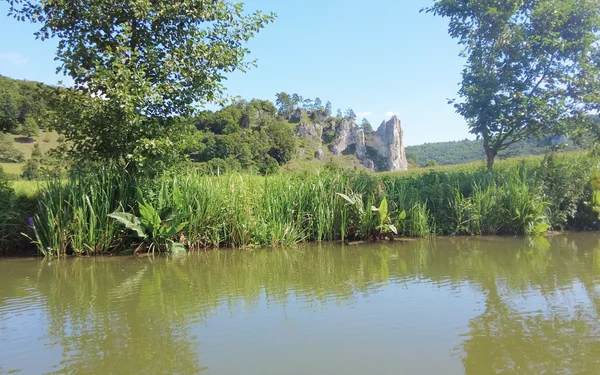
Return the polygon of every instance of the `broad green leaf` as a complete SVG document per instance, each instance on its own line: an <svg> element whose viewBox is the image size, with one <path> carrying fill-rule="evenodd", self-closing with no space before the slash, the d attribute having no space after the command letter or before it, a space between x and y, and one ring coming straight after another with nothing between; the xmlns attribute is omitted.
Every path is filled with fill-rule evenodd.
<svg viewBox="0 0 600 375"><path fill-rule="evenodd" d="M146 238L147 236L142 228L140 220L134 215L129 213L121 212L113 212L115 213L108 214L108 216L118 221L126 226L126 228L135 231L140 238Z"/></svg>
<svg viewBox="0 0 600 375"><path fill-rule="evenodd" d="M405 220L407 215L406 210L404 210L399 214L398 219L402 221Z"/></svg>
<svg viewBox="0 0 600 375"><path fill-rule="evenodd" d="M395 225L391 224L389 224L389 228L393 233L397 235L398 234L397 227L396 229Z"/></svg>
<svg viewBox="0 0 600 375"><path fill-rule="evenodd" d="M388 210L388 205L386 197L385 199L384 197L380 204L379 209L379 215L380 225L382 225L387 218Z"/></svg>

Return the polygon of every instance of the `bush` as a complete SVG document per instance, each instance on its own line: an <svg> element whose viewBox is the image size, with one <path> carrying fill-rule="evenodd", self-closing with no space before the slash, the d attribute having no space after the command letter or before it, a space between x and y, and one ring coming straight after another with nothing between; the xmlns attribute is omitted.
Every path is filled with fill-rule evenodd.
<svg viewBox="0 0 600 375"><path fill-rule="evenodd" d="M13 138L3 133L0 133L0 161L14 162L17 163L24 161L24 154L15 148L15 143Z"/></svg>
<svg viewBox="0 0 600 375"><path fill-rule="evenodd" d="M276 173L279 169L279 163L274 158L269 155L265 155L265 156L259 166L259 172L263 175L271 175Z"/></svg>
<svg viewBox="0 0 600 375"><path fill-rule="evenodd" d="M34 180L43 178L42 167L40 161L36 158L31 158L33 159L28 160L23 167L22 178L29 180Z"/></svg>
<svg viewBox="0 0 600 375"><path fill-rule="evenodd" d="M33 148L31 153L31 157L34 158L40 158L42 157L42 153L38 143L36 143Z"/></svg>

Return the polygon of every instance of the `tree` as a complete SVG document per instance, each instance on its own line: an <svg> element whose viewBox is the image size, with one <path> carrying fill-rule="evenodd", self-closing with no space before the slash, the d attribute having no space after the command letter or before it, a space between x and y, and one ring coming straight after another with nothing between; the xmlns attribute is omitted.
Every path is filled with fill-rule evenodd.
<svg viewBox="0 0 600 375"><path fill-rule="evenodd" d="M287 122L275 121L268 126L267 130L269 137L271 140L271 147L268 153L271 157L275 159L279 164L283 164L291 160L296 150L297 145L293 130Z"/></svg>
<svg viewBox="0 0 600 375"><path fill-rule="evenodd" d="M336 117L339 119L343 119L341 118L343 117L341 109L337 109Z"/></svg>
<svg viewBox="0 0 600 375"><path fill-rule="evenodd" d="M363 118L361 122L361 127L364 132L373 132L373 129L370 122L365 118Z"/></svg>
<svg viewBox="0 0 600 375"><path fill-rule="evenodd" d="M24 160L24 156L22 152L21 152L15 147L15 143L13 138L6 134L0 132L0 162L21 162Z"/></svg>
<svg viewBox="0 0 600 375"><path fill-rule="evenodd" d="M345 117L351 119L351 120L355 120L357 116L356 115L354 111L350 108L348 109L347 109L345 113Z"/></svg>
<svg viewBox="0 0 600 375"><path fill-rule="evenodd" d="M31 153L31 157L34 158L41 158L43 155L38 143L36 143L33 148Z"/></svg>
<svg viewBox="0 0 600 375"><path fill-rule="evenodd" d="M293 112L294 106L291 96L285 92L281 92L276 94L276 104L280 115L285 118L289 118Z"/></svg>
<svg viewBox="0 0 600 375"><path fill-rule="evenodd" d="M23 124L21 128L21 134L31 139L35 136L39 135L40 130L38 125L34 118L31 116L26 116Z"/></svg>
<svg viewBox="0 0 600 375"><path fill-rule="evenodd" d="M18 119L19 119L18 90L13 83L3 79L0 83L0 132L9 132L17 128L19 125Z"/></svg>
<svg viewBox="0 0 600 375"><path fill-rule="evenodd" d="M222 95L222 82L226 74L235 70L244 71L253 64L244 60L248 52L245 43L274 18L273 14L245 13L242 4L223 0L208 1L190 0L177 0L161 2L146 0L123 0L116 6L113 0L87 1L83 0L34 2L26 0L10 0L8 13L18 19L41 24L35 36L41 39L55 38L58 42L57 57L60 71L73 79L74 88L60 92L55 105L59 105L57 125L71 145L73 155L80 159L132 161L140 147L159 153L172 151L174 140L171 129L180 123L178 117L191 115L196 112L198 104L219 100Z"/></svg>
<svg viewBox="0 0 600 375"><path fill-rule="evenodd" d="M311 99L304 99L303 106L304 108L308 110L312 110L313 108L313 100Z"/></svg>
<svg viewBox="0 0 600 375"><path fill-rule="evenodd" d="M293 108L294 110L300 108L300 106L303 102L303 97L295 93L292 96L292 100Z"/></svg>
<svg viewBox="0 0 600 375"><path fill-rule="evenodd" d="M332 114L332 103L329 101L328 101L325 106L324 113L325 111L326 116L331 116Z"/></svg>
<svg viewBox="0 0 600 375"><path fill-rule="evenodd" d="M322 103L321 99L317 97L314 101L313 106L313 111L318 112L322 110Z"/></svg>
<svg viewBox="0 0 600 375"><path fill-rule="evenodd" d="M552 133L565 120L580 117L582 98L578 88L588 86L581 78L592 79L588 71L592 65L591 60L598 52L599 8L596 0L509 0L501 2L493 0L437 0L432 7L424 9L432 14L449 18L449 34L464 47L463 55L467 58L459 94L461 101L454 104L457 112L467 120L471 132L482 138L489 168L493 166L494 160L499 151L524 138Z"/></svg>

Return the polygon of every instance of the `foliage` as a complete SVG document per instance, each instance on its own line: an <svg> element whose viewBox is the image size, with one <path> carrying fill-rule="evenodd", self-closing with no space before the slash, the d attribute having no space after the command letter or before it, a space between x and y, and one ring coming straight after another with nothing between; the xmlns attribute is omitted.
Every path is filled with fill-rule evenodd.
<svg viewBox="0 0 600 375"><path fill-rule="evenodd" d="M30 116L26 116L23 124L20 131L22 135L26 136L28 138L32 138L35 136L39 135L40 131L39 127L36 121Z"/></svg>
<svg viewBox="0 0 600 375"><path fill-rule="evenodd" d="M253 64L244 60L248 52L244 45L261 29L275 18L273 14L245 13L242 4L223 0L209 2L186 0L155 3L148 0L123 2L116 6L109 0L93 1L60 1L39 3L20 0L10 1L9 13L20 19L41 25L35 36L43 40L54 37L58 42L57 59L60 71L73 79L74 88L58 91L54 105L57 117L55 124L70 143L70 153L78 159L130 161L130 168L140 161L130 158L141 147L147 152L153 152L151 159L162 156L165 151L169 152L168 142L175 143L171 130L181 116L187 116L194 112L196 104L220 99L224 75L234 70L244 71ZM160 143L165 147L145 147L153 141Z"/></svg>
<svg viewBox="0 0 600 375"><path fill-rule="evenodd" d="M38 158L33 158L28 160L25 164L22 169L22 173L21 177L27 180L33 180L42 179L43 176L40 159Z"/></svg>
<svg viewBox="0 0 600 375"><path fill-rule="evenodd" d="M51 87L35 82L11 79L6 77L0 76L0 133L5 132L21 132L25 129L24 135L32 134L31 137L37 133L40 127L46 127L46 121L48 117L48 105L52 91Z"/></svg>
<svg viewBox="0 0 600 375"><path fill-rule="evenodd" d="M182 218L182 213L183 203L181 193L177 187L173 191L173 201L176 207L166 207L156 208L144 199L141 191L139 191L138 205L139 217L126 212L114 212L108 215L111 218L124 225L129 230L134 233L137 238L142 240L142 243L135 249L134 254L142 250L153 253L166 251L171 252L178 252L185 251L184 244L173 242L173 237L181 231L187 224Z"/></svg>
<svg viewBox="0 0 600 375"><path fill-rule="evenodd" d="M485 160L485 154L482 140L471 140L465 139L460 141L429 143L406 147L407 158L413 158L418 165L425 166L430 161L434 161L440 165L448 165L469 163L476 161ZM580 149L577 139L571 139L560 137L545 137L540 141L534 138L530 138L522 140L511 145L497 155L499 159L511 157L530 155L542 155L551 151L551 147L560 146L561 151L572 151Z"/></svg>
<svg viewBox="0 0 600 375"><path fill-rule="evenodd" d="M456 109L469 123L472 133L482 138L488 166L492 167L497 154L515 142L528 137L551 133L568 121L573 122L578 119L584 100L578 92L583 87L588 87L593 78L590 72L595 71L593 60L598 48L600 24L600 14L597 1L593 0L512 0L501 3L488 0L437 0L426 11L449 19L449 34L462 45L467 62L462 74L462 82L459 94L462 100L454 105Z"/></svg>
<svg viewBox="0 0 600 375"><path fill-rule="evenodd" d="M264 175L271 175L277 172L279 168L279 165L276 159L269 155L265 155L259 166L259 173L263 174Z"/></svg>
<svg viewBox="0 0 600 375"><path fill-rule="evenodd" d="M14 191L9 185L8 179L0 167L0 206L3 208L0 211L0 251L6 246L5 242L9 239L10 230L9 230L13 216L15 196Z"/></svg>
<svg viewBox="0 0 600 375"><path fill-rule="evenodd" d="M41 158L43 155L41 151L38 143L36 143L33 148L32 150L31 157L34 158Z"/></svg>
<svg viewBox="0 0 600 375"><path fill-rule="evenodd" d="M25 159L23 153L16 149L14 140L9 136L0 132L0 160L4 161L13 162L21 162Z"/></svg>
<svg viewBox="0 0 600 375"><path fill-rule="evenodd" d="M360 125L361 129L365 132L373 132L373 129L371 123L365 118L363 118Z"/></svg>
<svg viewBox="0 0 600 375"><path fill-rule="evenodd" d="M49 254L93 254L121 252L133 245L147 251L156 235L155 250L164 251L171 242L184 243L190 249L226 246L240 247L270 245L288 245L303 241L358 240L390 239L398 236L522 234L536 236L549 229L598 228L598 215L594 213L593 176L598 173L597 160L584 155L554 155L553 159L531 160L520 163L500 163L492 171L480 166L465 166L449 170L430 170L425 173L409 173L376 175L343 171L334 169L319 173L277 174L266 177L232 173L215 176L200 175L195 171L173 171L148 179L135 179L117 171L101 170L99 174L73 175L65 182L51 181L43 188L35 218L35 241L40 251ZM142 235L132 236L107 215L115 212L129 214L121 217L134 224L144 216L147 223L140 227Z"/></svg>
<svg viewBox="0 0 600 375"><path fill-rule="evenodd" d="M258 164L260 170L264 172L267 165L272 169L291 160L295 154L297 146L293 124L276 118L276 110L271 102L259 100L253 100L249 102L239 101L216 112L203 112L194 120L195 126L198 130L198 143L192 153L192 159L196 161L210 163L202 168L214 169L221 166L220 171L232 170L231 166L237 164L234 170L247 169ZM229 160L227 167L223 161L212 161L216 159Z"/></svg>

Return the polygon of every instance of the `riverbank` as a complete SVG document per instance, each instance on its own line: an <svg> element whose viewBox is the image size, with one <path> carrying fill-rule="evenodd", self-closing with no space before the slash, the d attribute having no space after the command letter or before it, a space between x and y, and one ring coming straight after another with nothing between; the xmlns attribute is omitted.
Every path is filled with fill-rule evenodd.
<svg viewBox="0 0 600 375"><path fill-rule="evenodd" d="M122 172L107 169L92 175L71 176L68 180L47 182L35 196L4 194L6 204L0 224L3 253L10 254L28 249L48 255L90 255L192 250L222 247L285 246L302 242L384 240L396 237L421 237L433 235L535 235L551 230L597 228L598 215L594 210L592 180L598 164L597 160L583 154L563 154L501 163L492 171L473 165L409 173L373 174L328 170L317 173L283 174L266 177L235 174L224 176L202 176L193 171L167 173L152 179L135 179Z"/></svg>

